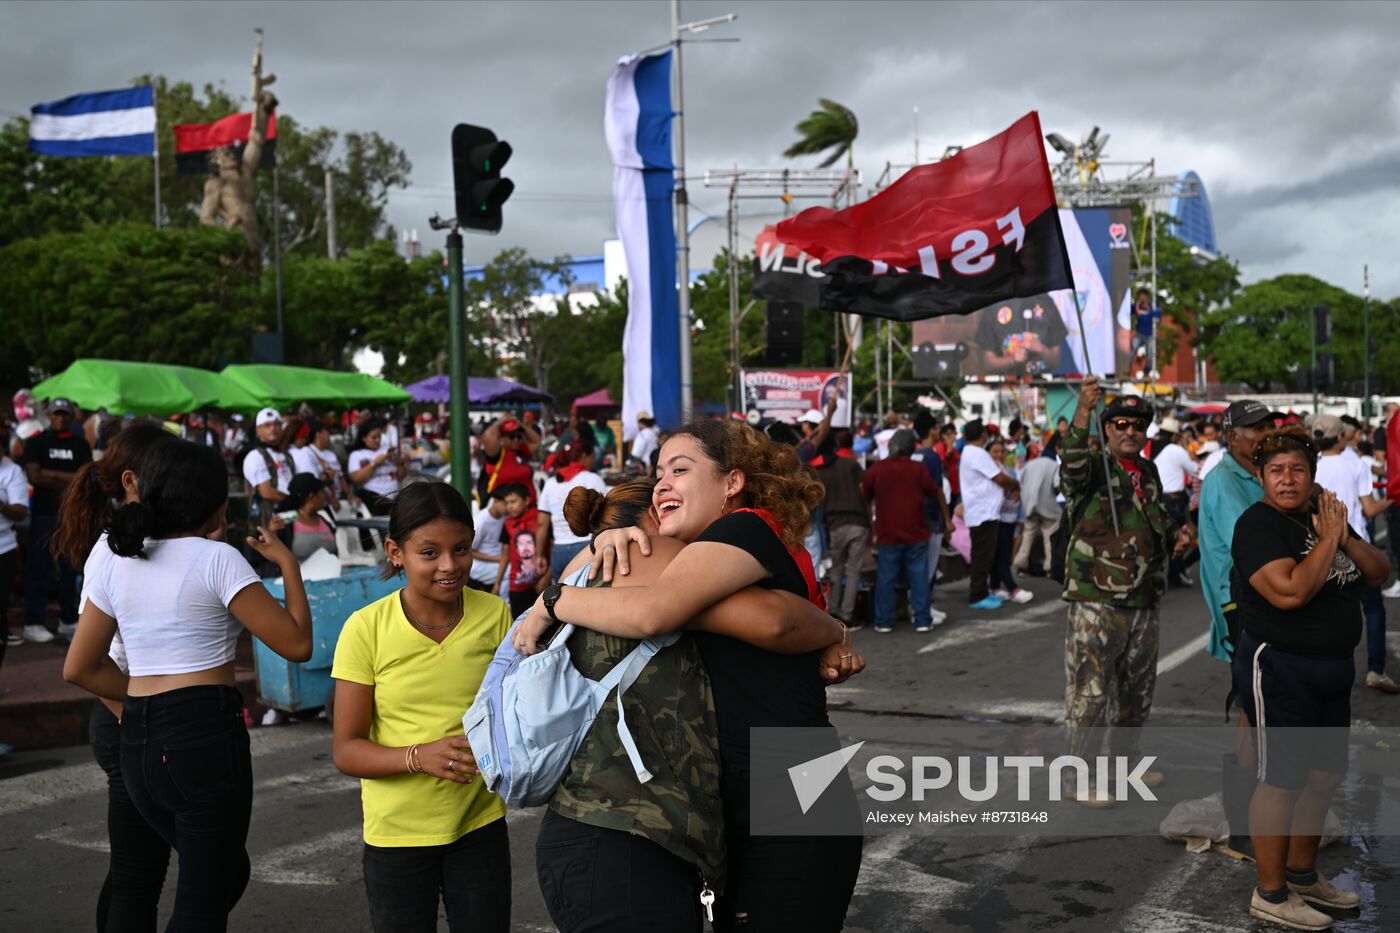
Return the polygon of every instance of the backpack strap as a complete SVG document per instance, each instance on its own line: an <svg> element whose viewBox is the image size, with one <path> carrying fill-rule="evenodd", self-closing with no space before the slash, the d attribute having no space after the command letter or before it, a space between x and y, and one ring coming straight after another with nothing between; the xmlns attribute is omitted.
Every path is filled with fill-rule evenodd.
<svg viewBox="0 0 1400 933"><path fill-rule="evenodd" d="M646 665L660 650L673 644L680 639L680 632L672 632L652 638L645 639L604 677L598 682L604 692L615 689L617 701L619 738L640 783L648 783L654 775L645 767L626 721L623 704L624 694L640 675Z"/></svg>

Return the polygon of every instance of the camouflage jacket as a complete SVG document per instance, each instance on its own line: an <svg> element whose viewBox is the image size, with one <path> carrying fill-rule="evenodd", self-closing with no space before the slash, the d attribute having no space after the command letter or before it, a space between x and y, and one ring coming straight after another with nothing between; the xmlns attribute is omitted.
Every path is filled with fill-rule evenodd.
<svg viewBox="0 0 1400 933"><path fill-rule="evenodd" d="M625 695L626 721L644 763L654 776L645 784L639 783L617 733L617 694L610 693L549 806L562 816L591 825L640 835L693 865L716 891L722 890L725 852L724 821L719 791L720 771L716 716L710 682L693 639L684 635L677 643L657 653ZM636 646L638 642L578 628L567 642L573 662L583 675L599 680Z"/></svg>
<svg viewBox="0 0 1400 933"><path fill-rule="evenodd" d="M1175 525L1164 507L1161 483L1154 463L1140 456L1142 496L1135 495L1131 474L1111 455L1111 478L1105 476L1103 455L1090 450L1088 430L1072 427L1061 450L1061 487L1067 502L1065 520L1071 522L1064 595L1065 600L1095 602L1122 608L1148 608L1158 604L1166 588L1166 563L1175 539ZM1120 531L1116 536L1108 497L1110 489L1117 512Z"/></svg>

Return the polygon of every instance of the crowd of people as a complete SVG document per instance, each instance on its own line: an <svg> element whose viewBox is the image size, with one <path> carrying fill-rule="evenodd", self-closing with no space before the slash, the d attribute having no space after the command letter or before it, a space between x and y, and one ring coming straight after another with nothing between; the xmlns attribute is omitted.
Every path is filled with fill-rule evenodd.
<svg viewBox="0 0 1400 933"><path fill-rule="evenodd" d="M433 930L440 903L453 929L510 928L509 838L502 801L483 787L460 721L502 643L532 655L560 621L575 626L567 647L578 670L598 678L645 638L667 641L618 710L635 747L622 750L612 729L590 731L551 801L536 844L540 890L559 929L702 929L840 929L862 864L859 833L800 839L754 834L749 804L751 727L797 725L831 736L824 688L862 670L851 632L931 631L949 617L938 583L967 576L967 610L976 615L1031 601L1024 576L1054 577L1067 604L1064 703L1070 753L1093 759L1110 724L1116 754L1133 754L1134 728L1148 721L1155 689L1160 607L1167 588L1199 585L1209 614L1209 654L1232 665L1221 683L1227 717L1239 701L1238 740L1221 773L1232 848L1258 865L1249 911L1259 918L1309 930L1332 921L1312 907L1356 904L1315 869L1322 814L1346 767L1353 651L1365 633L1368 688L1400 693L1385 671L1385 603L1392 559L1371 542L1394 525L1400 478L1384 468L1400 448L1400 408L1387 405L1380 428L1332 415L1289 416L1250 399L1231 402L1218 421L1129 394L1106 400L1097 378L1084 379L1074 411L1041 423L942 422L928 410L849 428L832 427L835 402L796 423L698 420L664 436L642 412L624 457L612 425L507 413L477 425L470 498L432 474L449 456L430 415L411 431L368 410L333 419L266 408L242 425L204 420L89 419L65 398L24 410L0 440L0 610L15 579L25 579L25 627L5 644L54 640L45 619L57 583L58 636L70 641L63 676L99 697L91 715L92 752L108 778L111 869L98 899L99 929L152 929L172 850L180 865L171 930L223 930L250 877L245 841L255 812L249 741L232 662L245 631L293 663L309 657L313 624L300 563L336 546L346 507L384 517L384 571L403 585L343 620L335 650L334 766L363 780L364 880L375 930ZM228 540L230 489L249 496L248 535ZM1088 807L1114 806L1111 787L1066 786L1066 795ZM1327 741L1299 748L1290 727L1329 729ZM646 783L627 764L639 748L652 770ZM855 806L847 781L823 805ZM279 603L261 581L274 574L284 581ZM22 572L16 525L28 527Z"/></svg>

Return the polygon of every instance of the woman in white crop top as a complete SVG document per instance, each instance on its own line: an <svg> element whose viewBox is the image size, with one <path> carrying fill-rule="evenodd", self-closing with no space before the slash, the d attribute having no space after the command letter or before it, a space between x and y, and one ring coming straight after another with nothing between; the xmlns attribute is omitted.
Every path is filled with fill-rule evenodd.
<svg viewBox="0 0 1400 933"><path fill-rule="evenodd" d="M231 546L206 537L224 526L229 475L221 457L209 447L177 440L148 450L138 477L138 502L123 505L112 517L105 542L113 554L86 585L87 602L64 666L64 678L99 696L123 702L121 768L127 790L140 815L179 853L178 886L169 930L221 931L247 884L250 865L245 847L252 805L251 759L240 694L234 687L233 656L243 626L289 661L307 661L311 652L311 617L297 562L277 537L265 528L247 544L282 569L287 608L274 601L243 556ZM129 670L124 673L107 654L118 630L125 645Z"/></svg>

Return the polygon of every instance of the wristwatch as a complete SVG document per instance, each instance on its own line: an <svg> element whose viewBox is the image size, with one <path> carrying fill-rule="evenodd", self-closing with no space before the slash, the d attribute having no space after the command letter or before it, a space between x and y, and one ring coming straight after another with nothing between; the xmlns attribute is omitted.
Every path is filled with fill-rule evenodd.
<svg viewBox="0 0 1400 933"><path fill-rule="evenodd" d="M555 604L562 594L563 586L558 583L553 583L544 590L542 596L543 603L551 619L557 624L561 621L556 615L554 609Z"/></svg>

